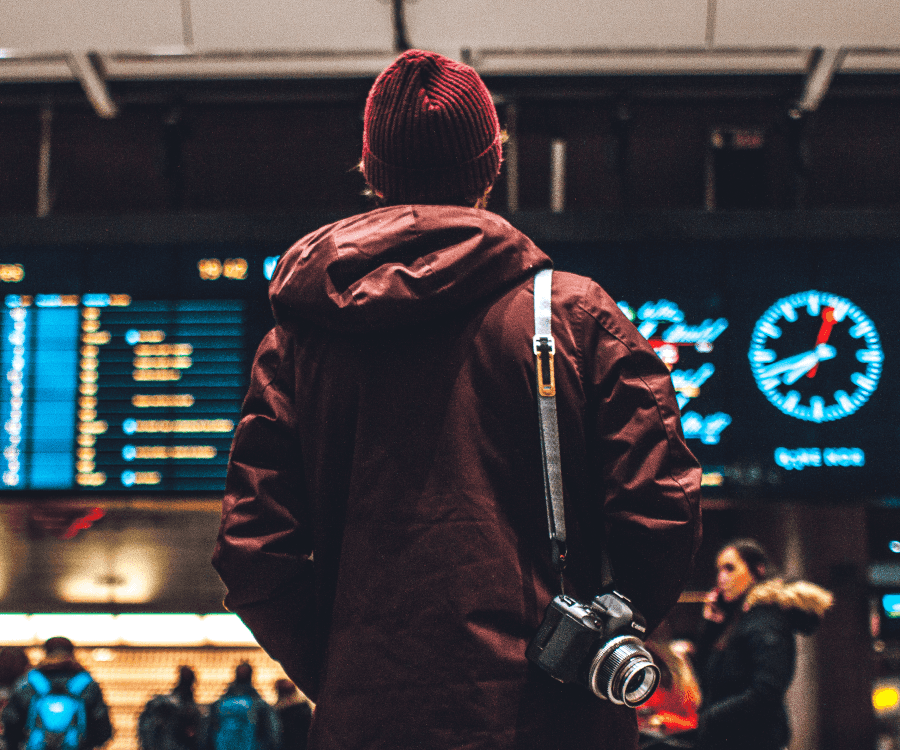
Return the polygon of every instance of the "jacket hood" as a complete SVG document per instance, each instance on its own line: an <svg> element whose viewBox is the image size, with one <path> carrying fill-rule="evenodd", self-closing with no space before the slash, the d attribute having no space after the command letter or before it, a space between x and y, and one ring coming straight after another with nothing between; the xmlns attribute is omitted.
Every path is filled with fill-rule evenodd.
<svg viewBox="0 0 900 750"><path fill-rule="evenodd" d="M280 259L270 285L269 295L277 322L305 321L337 331L351 332L382 329L430 321L483 300L524 280L541 268L552 266L550 259L524 235L499 216L483 209L435 205L404 205L378 209L325 226L301 239Z"/></svg>
<svg viewBox="0 0 900 750"><path fill-rule="evenodd" d="M787 582L779 578L773 578L755 585L747 594L744 601L743 609L748 610L761 605L776 605L791 614L794 627L799 631L805 633L813 632L833 603L833 595L825 589L815 584L802 580Z"/></svg>

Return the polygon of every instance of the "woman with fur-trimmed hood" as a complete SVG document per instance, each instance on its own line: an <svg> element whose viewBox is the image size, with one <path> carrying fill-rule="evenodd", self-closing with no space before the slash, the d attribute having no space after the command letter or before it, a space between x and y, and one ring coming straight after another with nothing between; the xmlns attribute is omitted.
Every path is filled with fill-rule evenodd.
<svg viewBox="0 0 900 750"><path fill-rule="evenodd" d="M795 633L810 634L816 629L833 598L830 592L808 581L789 582L774 576L765 550L753 539L740 539L727 543L716 556L717 586L708 596L703 612L707 625L697 650L697 663L702 695L699 719L697 747L703 750L780 750L788 745L790 732L785 703L785 694L794 676L796 656Z"/></svg>

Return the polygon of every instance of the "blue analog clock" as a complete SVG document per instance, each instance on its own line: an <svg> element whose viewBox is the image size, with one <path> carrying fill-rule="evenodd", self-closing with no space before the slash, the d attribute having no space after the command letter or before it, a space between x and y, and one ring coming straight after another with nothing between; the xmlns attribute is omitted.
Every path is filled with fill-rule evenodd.
<svg viewBox="0 0 900 750"><path fill-rule="evenodd" d="M818 423L837 420L852 414L862 406L876 390L882 370L884 355L877 330L872 320L856 305L846 298L823 292L810 290L779 299L763 313L754 326L749 353L750 366L757 385L769 401L786 415L802 420Z"/></svg>

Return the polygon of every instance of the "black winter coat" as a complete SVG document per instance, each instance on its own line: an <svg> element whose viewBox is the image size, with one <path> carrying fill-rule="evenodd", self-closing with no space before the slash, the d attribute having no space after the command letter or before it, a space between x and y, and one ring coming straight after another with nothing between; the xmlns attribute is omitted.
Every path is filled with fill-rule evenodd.
<svg viewBox="0 0 900 750"><path fill-rule="evenodd" d="M789 722L785 706L785 695L794 675L796 656L795 633L812 633L831 601L831 594L807 581L786 584L776 578L752 589L740 607L722 624L708 626L698 648L698 667L703 702L698 713L698 748L705 750L782 750L790 740Z"/></svg>

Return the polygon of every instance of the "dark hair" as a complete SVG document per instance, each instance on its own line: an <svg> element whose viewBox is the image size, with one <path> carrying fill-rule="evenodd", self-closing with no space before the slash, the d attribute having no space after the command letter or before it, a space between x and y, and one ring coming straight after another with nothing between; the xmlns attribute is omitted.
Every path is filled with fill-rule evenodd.
<svg viewBox="0 0 900 750"><path fill-rule="evenodd" d="M31 665L27 653L23 648L16 646L7 646L0 649L0 686L7 686L12 685L22 676L27 672Z"/></svg>
<svg viewBox="0 0 900 750"><path fill-rule="evenodd" d="M190 666L183 665L178 668L178 681L175 687L175 692L186 694L193 694L193 690L196 679L196 675L194 671Z"/></svg>
<svg viewBox="0 0 900 750"><path fill-rule="evenodd" d="M757 582L772 578L775 574L775 569L764 547L757 540L750 538L738 538L723 545L720 549L720 553L726 549L733 548L747 566L751 574Z"/></svg>
<svg viewBox="0 0 900 750"><path fill-rule="evenodd" d="M493 181L480 195L450 195L444 196L439 199L433 199L427 202L436 205L445 205L487 208L488 199L494 185ZM395 200L388 196L381 195L366 179L362 160L353 168L362 174L366 182L361 194L379 208L397 205L404 205L410 202ZM506 135L504 131L501 135L501 142L506 142Z"/></svg>
<svg viewBox="0 0 900 750"><path fill-rule="evenodd" d="M239 683L250 683L252 680L253 668L251 664L247 662L242 662L235 668L235 681Z"/></svg>
<svg viewBox="0 0 900 750"><path fill-rule="evenodd" d="M45 643L43 647L45 654L49 656L56 654L74 655L74 644L68 638L61 636L55 636L48 639Z"/></svg>

